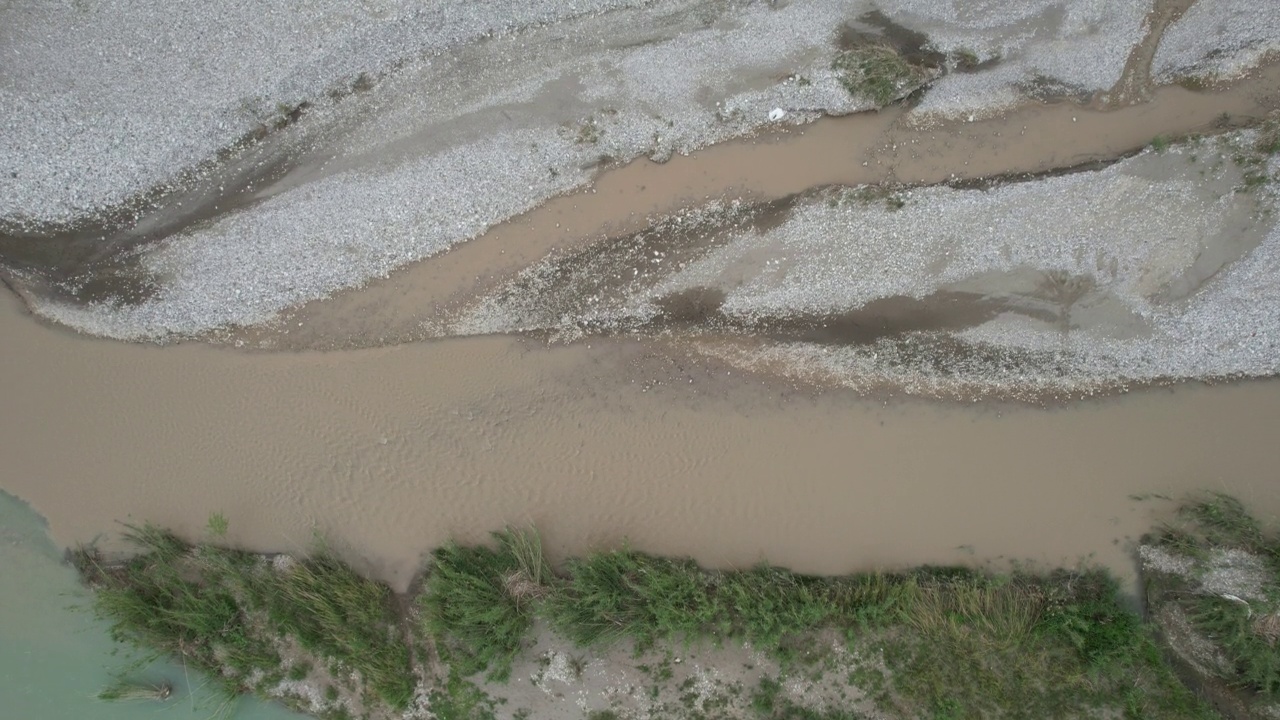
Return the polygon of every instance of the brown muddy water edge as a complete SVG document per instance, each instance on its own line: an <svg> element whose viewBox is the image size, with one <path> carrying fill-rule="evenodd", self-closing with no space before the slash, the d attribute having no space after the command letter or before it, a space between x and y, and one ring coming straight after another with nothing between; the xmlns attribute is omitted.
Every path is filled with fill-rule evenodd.
<svg viewBox="0 0 1280 720"><path fill-rule="evenodd" d="M28 501L49 520L52 534L63 545L118 536L121 521L149 521L198 537L213 511L231 519L230 541L262 551L299 551L320 535L342 540L341 555L402 590L422 564L418 552L449 540L477 541L504 524L538 525L553 559L629 541L651 553L692 556L708 567L745 567L763 559L801 572L829 574L930 563L1020 560L1059 566L1090 558L1132 578L1132 542L1170 508L1155 495L1174 497L1205 487L1237 495L1268 522L1280 513L1271 473L1280 460L1273 429L1280 425L1280 382L1260 381L1213 386L1189 384L1053 408L912 401L876 402L843 392L820 393L762 381L653 343L602 341L555 348L507 337L461 339L339 353L246 353L198 344L161 348L89 339L33 322L9 296L0 305L3 418L0 422L0 487Z"/></svg>

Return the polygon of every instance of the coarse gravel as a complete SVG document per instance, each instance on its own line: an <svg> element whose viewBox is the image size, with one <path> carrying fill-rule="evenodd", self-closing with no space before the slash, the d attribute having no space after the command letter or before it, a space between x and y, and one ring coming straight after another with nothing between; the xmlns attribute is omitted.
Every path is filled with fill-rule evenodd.
<svg viewBox="0 0 1280 720"><path fill-rule="evenodd" d="M1160 82L1172 82L1184 77L1204 78L1210 80L1226 80L1240 76L1254 67L1270 53L1280 52L1280 3L1249 0L1197 0L1185 14L1165 31L1153 61L1153 73Z"/></svg>
<svg viewBox="0 0 1280 720"><path fill-rule="evenodd" d="M895 203L861 199L857 188L812 194L797 202L787 219L769 230L746 229L710 239L700 257L641 257L622 249L613 276L636 278L619 289L600 284L602 263L580 264L553 259L531 269L511 288L482 299L453 326L458 333L545 329L569 340L584 332L660 328L666 299L698 293L717 298L714 316L687 334L704 351L731 362L810 381L870 390L890 387L925 395L953 396L1082 394L1165 380L1271 375L1280 370L1280 244L1275 183L1248 190L1233 159L1257 143L1254 130L1147 152L1104 169L978 189L922 188L902 192ZM977 298L999 311L956 329L905 331L863 342L757 341L754 331L836 320L875 301L902 298L925 300L941 292ZM1269 172L1277 178L1280 166L1273 157ZM585 268L580 278L566 268Z"/></svg>
<svg viewBox="0 0 1280 720"><path fill-rule="evenodd" d="M873 102L847 93L831 66L839 30L878 9L890 20L927 33L936 48L1009 56L988 73L948 76L927 94L920 112L928 114L932 95L945 105L953 88L986 109L1019 101L1018 83L1041 73L1070 86L1099 87L1119 76L1125 52L1141 38L1146 3L1049 2L923 3L914 0L721 3L695 0L540 2L340 3L323 0L294 4L114 2L10 3L0 18L0 169L0 225L32 232L82 220L167 183L198 182L183 175L303 101L312 104L303 120L281 132L280 148L294 170L261 191L249 207L191 227L141 254L140 273L159 289L141 304L102 302L88 306L50 298L33 302L35 311L89 333L130 340L164 341L269 320L288 307L360 285L479 234L506 219L589 182L601 160L624 161L644 154L659 160L760 129L781 109L785 124L867 109ZM379 79L367 92L344 96L364 76Z"/></svg>
<svg viewBox="0 0 1280 720"><path fill-rule="evenodd" d="M943 0L896 0L883 4L885 14L893 21L928 35L931 47L951 55L964 53L989 66L974 72L950 74L937 81L911 115L918 124L927 125L950 119L985 118L1026 101L1029 94L1047 90L1057 93L1085 94L1106 91L1119 81L1130 53L1145 37L1154 0L1083 0L1076 2L1052 0Z"/></svg>
<svg viewBox="0 0 1280 720"><path fill-rule="evenodd" d="M319 100L303 121L285 130L298 157L296 171L262 192L258 203L172 236L142 256L141 266L160 289L141 304L103 302L86 305L52 299L34 302L36 311L89 333L130 340L165 340L229 326L262 323L284 308L380 277L405 264L439 252L556 195L586 185L602 158L624 161L644 154L658 159L750 132L770 123L769 113L783 107L788 123L871 108L871 99L850 95L831 68L837 29L864 11L866 4L826 1L786 6L752 2L741 7L673 1L649 8L588 15L491 37L401 69L363 94L337 101Z"/></svg>
<svg viewBox="0 0 1280 720"><path fill-rule="evenodd" d="M530 26L644 3L640 0L525 0L430 3L390 0L353 3L342 0L293 0L279 3L256 0L21 0L0 5L0 174L0 219L61 224L112 206L171 179L275 116L278 106L311 101L365 73L380 73L397 60L445 53L450 47Z"/></svg>
<svg viewBox="0 0 1280 720"><path fill-rule="evenodd" d="M1044 89L1102 92L1120 79L1131 50L1144 40L1152 0L1071 0L726 2L617 0L342 4L325 0L290 3L9 2L0 16L0 228L34 233L85 220L166 184L218 182L200 170L216 157L256 158L235 152L242 138L306 101L306 115L272 135L287 172L248 190L247 200L136 252L137 269L155 291L139 299L72 301L60 294L27 296L35 312L88 333L121 339L163 342L272 321L282 310L365 283L468 240L554 196L586 187L602 166L646 155L658 161L766 127L871 109L873 100L847 92L833 66L842 26L871 30L887 21L927 35L930 49L993 63L936 78L910 116L917 122L994 113ZM1148 153L1103 170L981 189L920 188L904 192L900 207L819 193L801 200L777 228L732 231L736 207L709 207L674 219L719 228L677 252L655 251L640 268L624 246L599 259L618 274L607 287L556 287L556 258L531 268L503 293L483 298L447 327L455 333L545 330L566 338L592 332L641 329L663 316L662 298L713 287L722 297L715 311L733 332L850 312L885 297L926 298L941 291L983 295L1008 304L1007 311L963 329L833 344L694 331L688 337L711 355L812 380L866 388L887 384L921 394L1073 393L1166 379L1267 375L1279 370L1280 304L1272 280L1280 270L1273 187L1242 193L1235 147L1211 145ZM1280 36L1273 5L1201 0L1163 37L1154 66L1162 79L1203 71L1225 76L1259 60ZM660 222L641 245L667 232ZM144 215L170 212L162 200ZM1247 132L1221 142L1249 143Z"/></svg>

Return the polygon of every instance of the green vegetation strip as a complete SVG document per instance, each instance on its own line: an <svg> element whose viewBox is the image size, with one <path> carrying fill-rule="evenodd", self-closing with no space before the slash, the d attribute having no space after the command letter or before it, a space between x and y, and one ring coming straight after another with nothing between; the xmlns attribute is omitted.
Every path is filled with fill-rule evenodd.
<svg viewBox="0 0 1280 720"><path fill-rule="evenodd" d="M412 705L418 678L424 678L433 714L440 719L493 717L496 706L481 689L484 681L505 682L517 658L532 645L534 624L540 621L582 649L627 643L637 651L745 642L771 656L784 673L804 673L820 638L837 638L854 660L846 680L888 717L953 718L1052 718L1061 717L1210 718L1216 715L1177 679L1159 650L1152 627L1123 604L1115 581L1102 569L992 575L961 568L922 568L909 573L816 578L765 565L740 571L711 571L689 560L657 557L626 548L570 560L557 575L547 563L536 533L511 529L496 534L493 546L447 545L433 552L419 595L399 607L388 587L363 578L331 555L274 560L209 544L189 544L162 530L146 526L130 531L143 553L123 564L105 564L90 549L77 554L79 567L96 590L96 606L121 640L178 657L220 679L230 692L269 694L274 684L312 676L311 665L286 664L281 654L296 643L333 677L355 674L362 684L353 690L336 681L324 689L330 702L355 692L366 716L387 717L369 708L404 709ZM1244 679L1265 692L1276 693L1280 671L1275 646L1232 606L1210 601L1195 612L1205 627L1230 638ZM766 679L751 694L747 708L757 718L854 718L858 714L838 708L806 709L781 692L777 680ZM1211 538L1170 529L1161 536L1166 545L1237 542L1277 560L1276 544L1229 512ZM353 703L333 703L334 717L344 716Z"/></svg>
<svg viewBox="0 0 1280 720"><path fill-rule="evenodd" d="M1189 718L1214 716L1175 679L1138 616L1120 605L1115 582L1102 570L989 576L962 569L924 569L908 574L824 578L803 576L766 566L744 571L718 572L701 569L691 561L656 557L630 550L601 553L568 562L566 575L537 585L511 547L510 532L503 534L498 549L474 554L455 547L439 553L425 602L430 630L449 646L465 648L469 658L493 660L492 676L505 678L535 616L543 615L558 632L583 647L631 640L639 650L663 644L742 640L772 653L786 667L795 665L816 631L837 629L851 648L880 648L885 667L866 676L882 710L898 717L1072 717L1110 709L1126 717ZM795 708L761 700L755 704L765 717L800 717ZM450 598L448 616L435 612L441 596Z"/></svg>
<svg viewBox="0 0 1280 720"><path fill-rule="evenodd" d="M394 709L408 707L414 687L409 645L404 641L389 587L361 577L336 558L322 552L309 559L274 564L261 556L208 544L191 545L165 530L147 526L130 529L126 537L143 552L122 564L106 564L92 548L74 553L75 564L95 591L94 601L97 612L111 622L114 639L180 659L185 665L208 672L231 695L254 692L263 694L287 677L280 639L288 637L314 656L332 659L335 674L359 673L365 687L360 689L370 703L379 701Z"/></svg>

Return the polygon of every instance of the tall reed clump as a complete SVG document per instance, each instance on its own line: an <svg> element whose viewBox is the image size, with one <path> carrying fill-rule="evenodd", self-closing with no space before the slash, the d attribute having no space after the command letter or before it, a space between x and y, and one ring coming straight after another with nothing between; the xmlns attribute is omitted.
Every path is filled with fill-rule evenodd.
<svg viewBox="0 0 1280 720"><path fill-rule="evenodd" d="M643 648L658 640L712 634L720 624L723 611L717 602L708 578L692 561L655 557L628 550L593 554L585 558L570 560L567 566L568 579L563 589L549 600L547 611L554 628L580 645L608 643L628 636Z"/></svg>
<svg viewBox="0 0 1280 720"><path fill-rule="evenodd" d="M384 585L362 577L327 553L274 566L260 556L207 544L190 544L168 531L150 525L127 528L126 537L141 552L123 563L107 563L90 547L73 552L73 560L94 590L94 610L111 624L113 638L152 652L170 655L213 676L231 695L265 690L284 678L277 638L289 636L314 655L359 673L369 692L392 708L404 709L412 698L414 684L409 647L399 630L390 590Z"/></svg>
<svg viewBox="0 0 1280 720"><path fill-rule="evenodd" d="M552 592L553 576L543 554L540 540L533 530L508 529L494 534L498 547L462 546L452 542L434 551L420 602L427 631L437 639L440 652L464 675L488 669L491 680L504 680L509 674L512 661L523 646L523 639L532 626L536 602Z"/></svg>
<svg viewBox="0 0 1280 720"><path fill-rule="evenodd" d="M386 585L362 577L346 564L325 551L254 575L249 585L252 605L266 611L270 626L275 633L294 637L303 648L322 658L334 658L351 670L358 671L366 684L381 701L395 709L407 708L415 690L409 646L399 625L391 591Z"/></svg>
<svg viewBox="0 0 1280 720"><path fill-rule="evenodd" d="M583 646L629 638L642 648L659 641L692 641L703 637L744 639L761 648L784 653L782 641L786 636L809 632L829 624L853 630L888 621L909 596L911 589L889 576L867 575L844 578L822 578L799 575L763 564L743 571L706 571L690 560L656 557L628 549L594 554L568 562L566 582L548 601L546 612L556 630Z"/></svg>
<svg viewBox="0 0 1280 720"><path fill-rule="evenodd" d="M253 691L247 680L254 669L278 667L281 658L271 644L254 626L241 606L246 568L255 561L252 555L191 545L169 532L149 525L129 528L124 536L142 552L124 563L105 564L94 550L83 548L72 554L76 565L94 589L94 609L111 624L112 638L150 652L170 655L195 668L208 672L232 694Z"/></svg>
<svg viewBox="0 0 1280 720"><path fill-rule="evenodd" d="M434 712L466 716L492 702L469 676L485 671L493 682L506 680L538 620L580 647L627 641L639 652L661 644L744 641L774 657L782 673L807 672L817 657L841 650L861 688L890 716L935 718L1116 716L1177 719L1212 717L1204 705L1177 681L1139 615L1123 605L1117 582L1102 570L994 574L963 568L924 567L908 573L815 577L761 564L745 570L706 570L690 559L658 557L626 548L568 560L561 574L553 574L536 531L507 528L488 546L445 545L433 552L417 603L423 628L448 668L440 687L428 688ZM361 576L327 552L300 559L262 557L205 544L191 545L167 532L146 525L128 532L142 553L122 564L106 564L91 550L76 555L78 565L97 591L95 605L119 639L172 655L209 672L233 692L259 691L285 678L279 651L287 637L335 673L362 678L364 695L397 710L408 708L414 696L413 637L389 588ZM1280 692L1280 619L1273 606L1225 604L1199 597L1194 621L1217 636L1237 664L1240 676L1264 693ZM1246 549L1280 569L1278 546L1233 500L1218 497L1185 510L1197 531L1169 531L1166 538L1206 557L1224 545ZM762 691L759 704L769 717L791 717L791 705Z"/></svg>
<svg viewBox="0 0 1280 720"><path fill-rule="evenodd" d="M530 532L498 533L496 547L446 546L435 553L422 600L429 628L463 674L489 669L491 678L505 678L536 618L545 619L558 634L585 648L629 640L637 650L675 643L747 641L789 668L812 661L818 631L829 630L843 636L850 651L879 658L881 704L892 713L915 717L1058 717L1117 707L1133 717L1172 718L1208 717L1202 704L1176 681L1137 615L1122 605L1116 582L1102 570L994 575L961 568L926 568L899 575L868 574L834 578L806 576L765 565L738 571L705 570L689 559L656 557L630 549L600 552L567 561L562 576L552 577Z"/></svg>
<svg viewBox="0 0 1280 720"><path fill-rule="evenodd" d="M492 678L505 678L536 617L544 617L556 631L578 644L591 647L628 638L642 649L660 641L694 641L703 638L743 638L763 648L780 647L783 636L810 631L827 624L861 627L890 621L909 595L910 588L879 575L835 579L808 577L764 565L745 571L705 571L690 560L657 557L628 549L596 553L567 561L563 576L552 575L535 532L509 529L495 535L496 547L447 545L434 552L420 601L428 631L439 640L441 649L467 673L488 669Z"/></svg>

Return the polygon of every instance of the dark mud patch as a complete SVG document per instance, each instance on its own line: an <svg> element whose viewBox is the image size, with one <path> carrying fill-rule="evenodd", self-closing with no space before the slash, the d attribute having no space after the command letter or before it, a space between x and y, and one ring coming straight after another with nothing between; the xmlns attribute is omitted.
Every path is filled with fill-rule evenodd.
<svg viewBox="0 0 1280 720"><path fill-rule="evenodd" d="M1056 102L1069 102L1083 105L1088 103L1094 96L1094 91L1070 84L1049 76L1038 74L1028 80L1017 84L1018 91L1033 100L1045 103Z"/></svg>
<svg viewBox="0 0 1280 720"><path fill-rule="evenodd" d="M259 123L209 158L124 201L64 224L35 222L22 217L0 218L0 273L29 293L75 303L109 302L126 305L140 303L153 296L161 280L140 266L141 253L164 239L252 206L261 199L261 192L289 174L296 166L300 155L290 148L287 131L298 126L315 108L309 100L261 110ZM366 93L387 76L406 65L403 60L378 73L363 72L338 82L324 94L333 102Z"/></svg>
<svg viewBox="0 0 1280 720"><path fill-rule="evenodd" d="M139 305L157 296L161 287L161 279L141 267L135 260L126 264L114 263L118 268L92 271L71 284L56 286L65 290L79 302L87 304Z"/></svg>
<svg viewBox="0 0 1280 720"><path fill-rule="evenodd" d="M850 311L830 314L807 313L745 318L723 312L726 291L712 287L696 287L667 295L653 302L661 312L650 320L582 328L599 337L667 338L676 337L740 347L752 354L751 348L767 350L760 363L748 362L748 367L765 375L785 377L811 387L837 389L856 387L859 395L884 399L902 394L905 378L930 379L924 383L912 381L912 393L948 400L970 401L981 399L1046 406L1145 387L1171 384L1177 379L1137 381L1121 377L1104 377L1088 383L1080 382L1077 356L1066 347L1050 350L1016 349L955 336L1006 314L1023 316L1068 331L1077 327L1070 316L1073 305L1092 288L1091 278L1070 277L1065 287L1054 277L1035 292L1050 308L1014 298L989 296L979 293L944 290L922 298L899 296L880 299ZM793 350L804 352L848 352L849 368L814 369L781 358ZM856 369L872 356L881 370L866 376ZM539 330L528 335L553 342L556 333ZM769 348L780 350L783 356L773 355Z"/></svg>
<svg viewBox="0 0 1280 720"><path fill-rule="evenodd" d="M703 325L724 319L721 309L727 294L721 288L697 287L668 295L656 301L665 320L673 324L686 325Z"/></svg>
<svg viewBox="0 0 1280 720"><path fill-rule="evenodd" d="M1043 408L1059 407L1081 400L1182 383L1180 378L1135 379L1117 376L1082 379L1077 369L1078 358L1069 350L1038 350L1006 347L962 338L942 332L923 331L882 337L861 345L826 345L796 341L772 348L755 338L706 334L712 356L726 360L730 365L767 378L780 378L821 393L834 392L881 401L911 397L967 403L992 402ZM827 358L831 364L812 364L815 357ZM733 349L722 352L721 343Z"/></svg>
<svg viewBox="0 0 1280 720"><path fill-rule="evenodd" d="M961 51L952 56L954 64L951 72L962 74L971 74L983 72L994 68L1001 64L1003 58L997 55L982 61L970 51Z"/></svg>
<svg viewBox="0 0 1280 720"><path fill-rule="evenodd" d="M988 190L1004 184L1033 181L1049 178L1102 170L1124 160L1135 156L1143 151L1143 146L1103 159L1091 160L1076 164L1037 172L1017 172L971 178L960 178L949 180L941 184L953 189L962 190Z"/></svg>
<svg viewBox="0 0 1280 720"><path fill-rule="evenodd" d="M127 304L140 302L152 296L159 280L141 265L141 252L164 239L244 209L259 201L261 189L281 179L292 169L294 160L274 135L246 139L219 153L218 157L165 184L89 218L65 225L35 225L13 220L0 220L0 271L21 276L29 291L64 302L87 303L107 300ZM282 119L288 126L302 116L302 108L294 108L290 114L295 120Z"/></svg>
<svg viewBox="0 0 1280 720"><path fill-rule="evenodd" d="M661 281L671 270L681 268L730 241L736 232L766 232L786 222L796 204L796 195L754 204L735 204L694 214L673 216L639 232L594 243L563 257L550 257L516 277L493 295L492 300L518 317L516 323L530 332L563 330L572 325L589 334L609 335L642 327L640 320L619 320L607 312L632 295ZM700 298L695 294L670 299L669 306L676 316L683 317L682 326L691 327L697 319L711 319L720 304L711 294ZM607 320L596 320L602 310Z"/></svg>
<svg viewBox="0 0 1280 720"><path fill-rule="evenodd" d="M837 45L840 50L847 51L870 42L885 42L896 51L909 64L935 70L945 67L946 56L933 48L927 35L894 22L879 10L874 10L859 17L856 25L843 25L837 32Z"/></svg>
<svg viewBox="0 0 1280 720"><path fill-rule="evenodd" d="M1055 272L1032 273L1024 289L1001 289L1002 285L945 288L922 297L903 295L878 299L861 307L829 313L779 311L748 315L724 312L723 306L733 282L729 279L675 291L656 291L662 282L747 232L768 232L785 222L798 207L819 203L836 204L851 202L895 211L909 202L909 192L932 184L823 185L764 203L713 205L702 211L673 215L641 231L595 242L563 256L548 256L483 299L460 310L462 318L479 307L484 320L474 325L466 320L447 333L525 332L563 340L632 333L694 336L733 335L780 343L796 342L830 346L862 346L909 336L940 336L980 327L1005 313L1025 317L1066 333L1098 325L1106 332L1141 333L1141 320L1118 316L1096 277ZM1123 158L1091 161L1035 173L1018 173L942 183L956 189L981 191L1004 185L1103 169ZM964 362L954 362L958 348L948 347L941 362L953 368L971 361L995 371L1016 370L1016 364L964 349ZM1027 365L1045 368L1051 378L1068 375L1062 355L1052 354Z"/></svg>
<svg viewBox="0 0 1280 720"><path fill-rule="evenodd" d="M800 313L786 316L743 319L724 314L721 309L726 295L720 288L698 287L668 295L655 302L662 310L660 316L646 325L647 329L699 331L710 329L742 333L781 342L801 342L835 346L871 344L886 338L925 332L960 331L978 326L1005 312L1016 312L1047 322L1058 322L1059 314L1015 306L1003 300L969 292L940 291L923 298L897 296L879 299L853 310L831 314Z"/></svg>
<svg viewBox="0 0 1280 720"><path fill-rule="evenodd" d="M877 299L855 310L827 316L804 315L766 320L757 325L758 334L780 341L797 341L827 345L867 345L884 338L923 332L961 331L982 325L1003 312L1013 311L1044 318L1044 313L1012 307L1006 302L974 293L940 291L923 298L900 296Z"/></svg>

